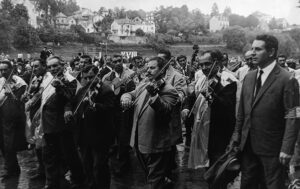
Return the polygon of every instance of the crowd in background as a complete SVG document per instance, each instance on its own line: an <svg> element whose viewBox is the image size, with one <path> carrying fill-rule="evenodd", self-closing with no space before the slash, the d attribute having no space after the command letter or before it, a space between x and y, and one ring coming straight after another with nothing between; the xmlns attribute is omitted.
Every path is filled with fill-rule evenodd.
<svg viewBox="0 0 300 189"><path fill-rule="evenodd" d="M4 172L1 179L7 179L19 175L20 169L16 155L18 151L30 148L34 150L38 160L38 168L31 174L31 179L46 179L45 188L59 188L66 173L70 173L69 185L73 188L110 188L110 173L119 176L126 173L130 166L129 152L133 149L146 175L147 187L155 189L174 187L173 171L178 166L175 160L176 146L183 143L189 151L188 168L207 168L205 176L211 188L226 188L239 174L239 168L227 173L220 180L220 173L216 174L220 168L219 162L226 163L228 158L232 160L240 156L244 160L248 157L254 158L241 163L242 179L242 188L247 188L249 183L254 182L268 188L279 188L283 185L278 178L288 179L279 168L271 167L279 162L288 167L292 184L296 187L300 163L296 139L298 134L297 120L285 127L285 120L289 121L298 118L300 71L299 62L284 55L277 55L276 39L266 36L258 36L249 51L242 57L233 57L218 50L201 51L196 44L190 61L186 55L172 55L169 50L162 50L154 57L137 56L129 59L119 54L92 57L79 52L69 63L45 47L38 58L10 60L5 54L1 54L0 71L1 75L0 88L1 116L0 145L4 159ZM263 180L253 181L253 173L245 172L254 169L242 166L247 163L264 173ZM276 127L263 129L255 126L262 123ZM243 140L245 128L249 129L245 135L249 135L248 139ZM261 146L257 140L267 140L266 144ZM255 120L260 114L264 115L266 119ZM290 159L296 142L295 154L289 164ZM247 119L253 121L251 128L247 126ZM247 156L240 155L238 151L248 152ZM274 169L272 173L268 173L265 167ZM268 157L278 156L278 161ZM269 108L261 107L263 102ZM243 177L244 173L249 174L247 178ZM259 55L264 49L266 54ZM275 80L276 88L271 85ZM235 150L242 143L241 149ZM249 114L248 105L252 108ZM109 168L109 158L112 162ZM248 103L249 98L254 100Z"/></svg>

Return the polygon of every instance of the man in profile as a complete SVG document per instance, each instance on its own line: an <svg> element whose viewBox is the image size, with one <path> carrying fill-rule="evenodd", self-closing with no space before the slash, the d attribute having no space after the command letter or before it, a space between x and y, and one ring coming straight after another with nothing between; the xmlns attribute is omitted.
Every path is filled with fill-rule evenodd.
<svg viewBox="0 0 300 189"><path fill-rule="evenodd" d="M253 64L257 65L258 69L250 72L246 75L243 84L235 128L231 141L229 150L235 147L239 147L241 151L241 189L258 188L280 189L285 188L284 166L287 166L293 153L295 143L298 135L299 127L297 112L299 108L299 85L296 79L287 71L279 66L276 62L278 47L278 41L273 35L258 35L252 45L251 53L252 51Z"/></svg>

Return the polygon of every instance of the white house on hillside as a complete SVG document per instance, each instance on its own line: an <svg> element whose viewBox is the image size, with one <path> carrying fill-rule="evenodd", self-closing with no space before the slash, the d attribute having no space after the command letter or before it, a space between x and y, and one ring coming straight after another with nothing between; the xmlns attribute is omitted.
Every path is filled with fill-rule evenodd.
<svg viewBox="0 0 300 189"><path fill-rule="evenodd" d="M112 24L111 27L111 31L113 35L120 36L135 36L136 30L139 29L143 30L146 33L155 33L155 24L152 22L147 22L142 20L141 18L137 17L133 19L132 20L126 17L127 18L121 19L115 19Z"/></svg>
<svg viewBox="0 0 300 189"><path fill-rule="evenodd" d="M56 25L57 28L66 29L68 29L69 28L68 17L62 13L58 13L60 14L56 15L55 19Z"/></svg>
<svg viewBox="0 0 300 189"><path fill-rule="evenodd" d="M227 17L221 16L213 16L209 21L209 28L210 32L214 32L219 31L228 27L229 27L229 21Z"/></svg>

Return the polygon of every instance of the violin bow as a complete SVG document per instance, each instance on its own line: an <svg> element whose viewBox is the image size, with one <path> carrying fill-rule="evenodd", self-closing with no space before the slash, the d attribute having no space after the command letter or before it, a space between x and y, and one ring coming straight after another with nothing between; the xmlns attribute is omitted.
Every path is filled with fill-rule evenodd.
<svg viewBox="0 0 300 189"><path fill-rule="evenodd" d="M208 81L210 76L211 76L212 70L213 70L215 66L217 61L216 60L213 64L213 65L210 70L208 75L205 80L204 82L206 85ZM188 117L190 117L193 109L195 108L197 100L199 99L201 95L199 94L194 104L193 105L189 114ZM207 89L208 91L208 86Z"/></svg>
<svg viewBox="0 0 300 189"><path fill-rule="evenodd" d="M97 74L96 74L86 90L82 98L76 107L76 108L73 114L76 114L84 99L90 90L90 89L94 82L97 78L100 73L101 70L99 69ZM89 70L90 72L93 68L93 67Z"/></svg>

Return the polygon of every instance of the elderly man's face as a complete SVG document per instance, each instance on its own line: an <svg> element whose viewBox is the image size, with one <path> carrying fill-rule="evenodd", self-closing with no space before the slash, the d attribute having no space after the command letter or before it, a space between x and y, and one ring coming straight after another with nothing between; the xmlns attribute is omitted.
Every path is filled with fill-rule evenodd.
<svg viewBox="0 0 300 189"><path fill-rule="evenodd" d="M0 77L3 77L7 79L9 76L12 70L7 64L0 63Z"/></svg>
<svg viewBox="0 0 300 189"><path fill-rule="evenodd" d="M200 57L199 63L201 68L202 68L202 72L204 73L206 77L210 78L214 76L216 75L214 74L217 74L220 68L219 63L215 61L213 61L210 54L209 53L205 53L204 55Z"/></svg>

